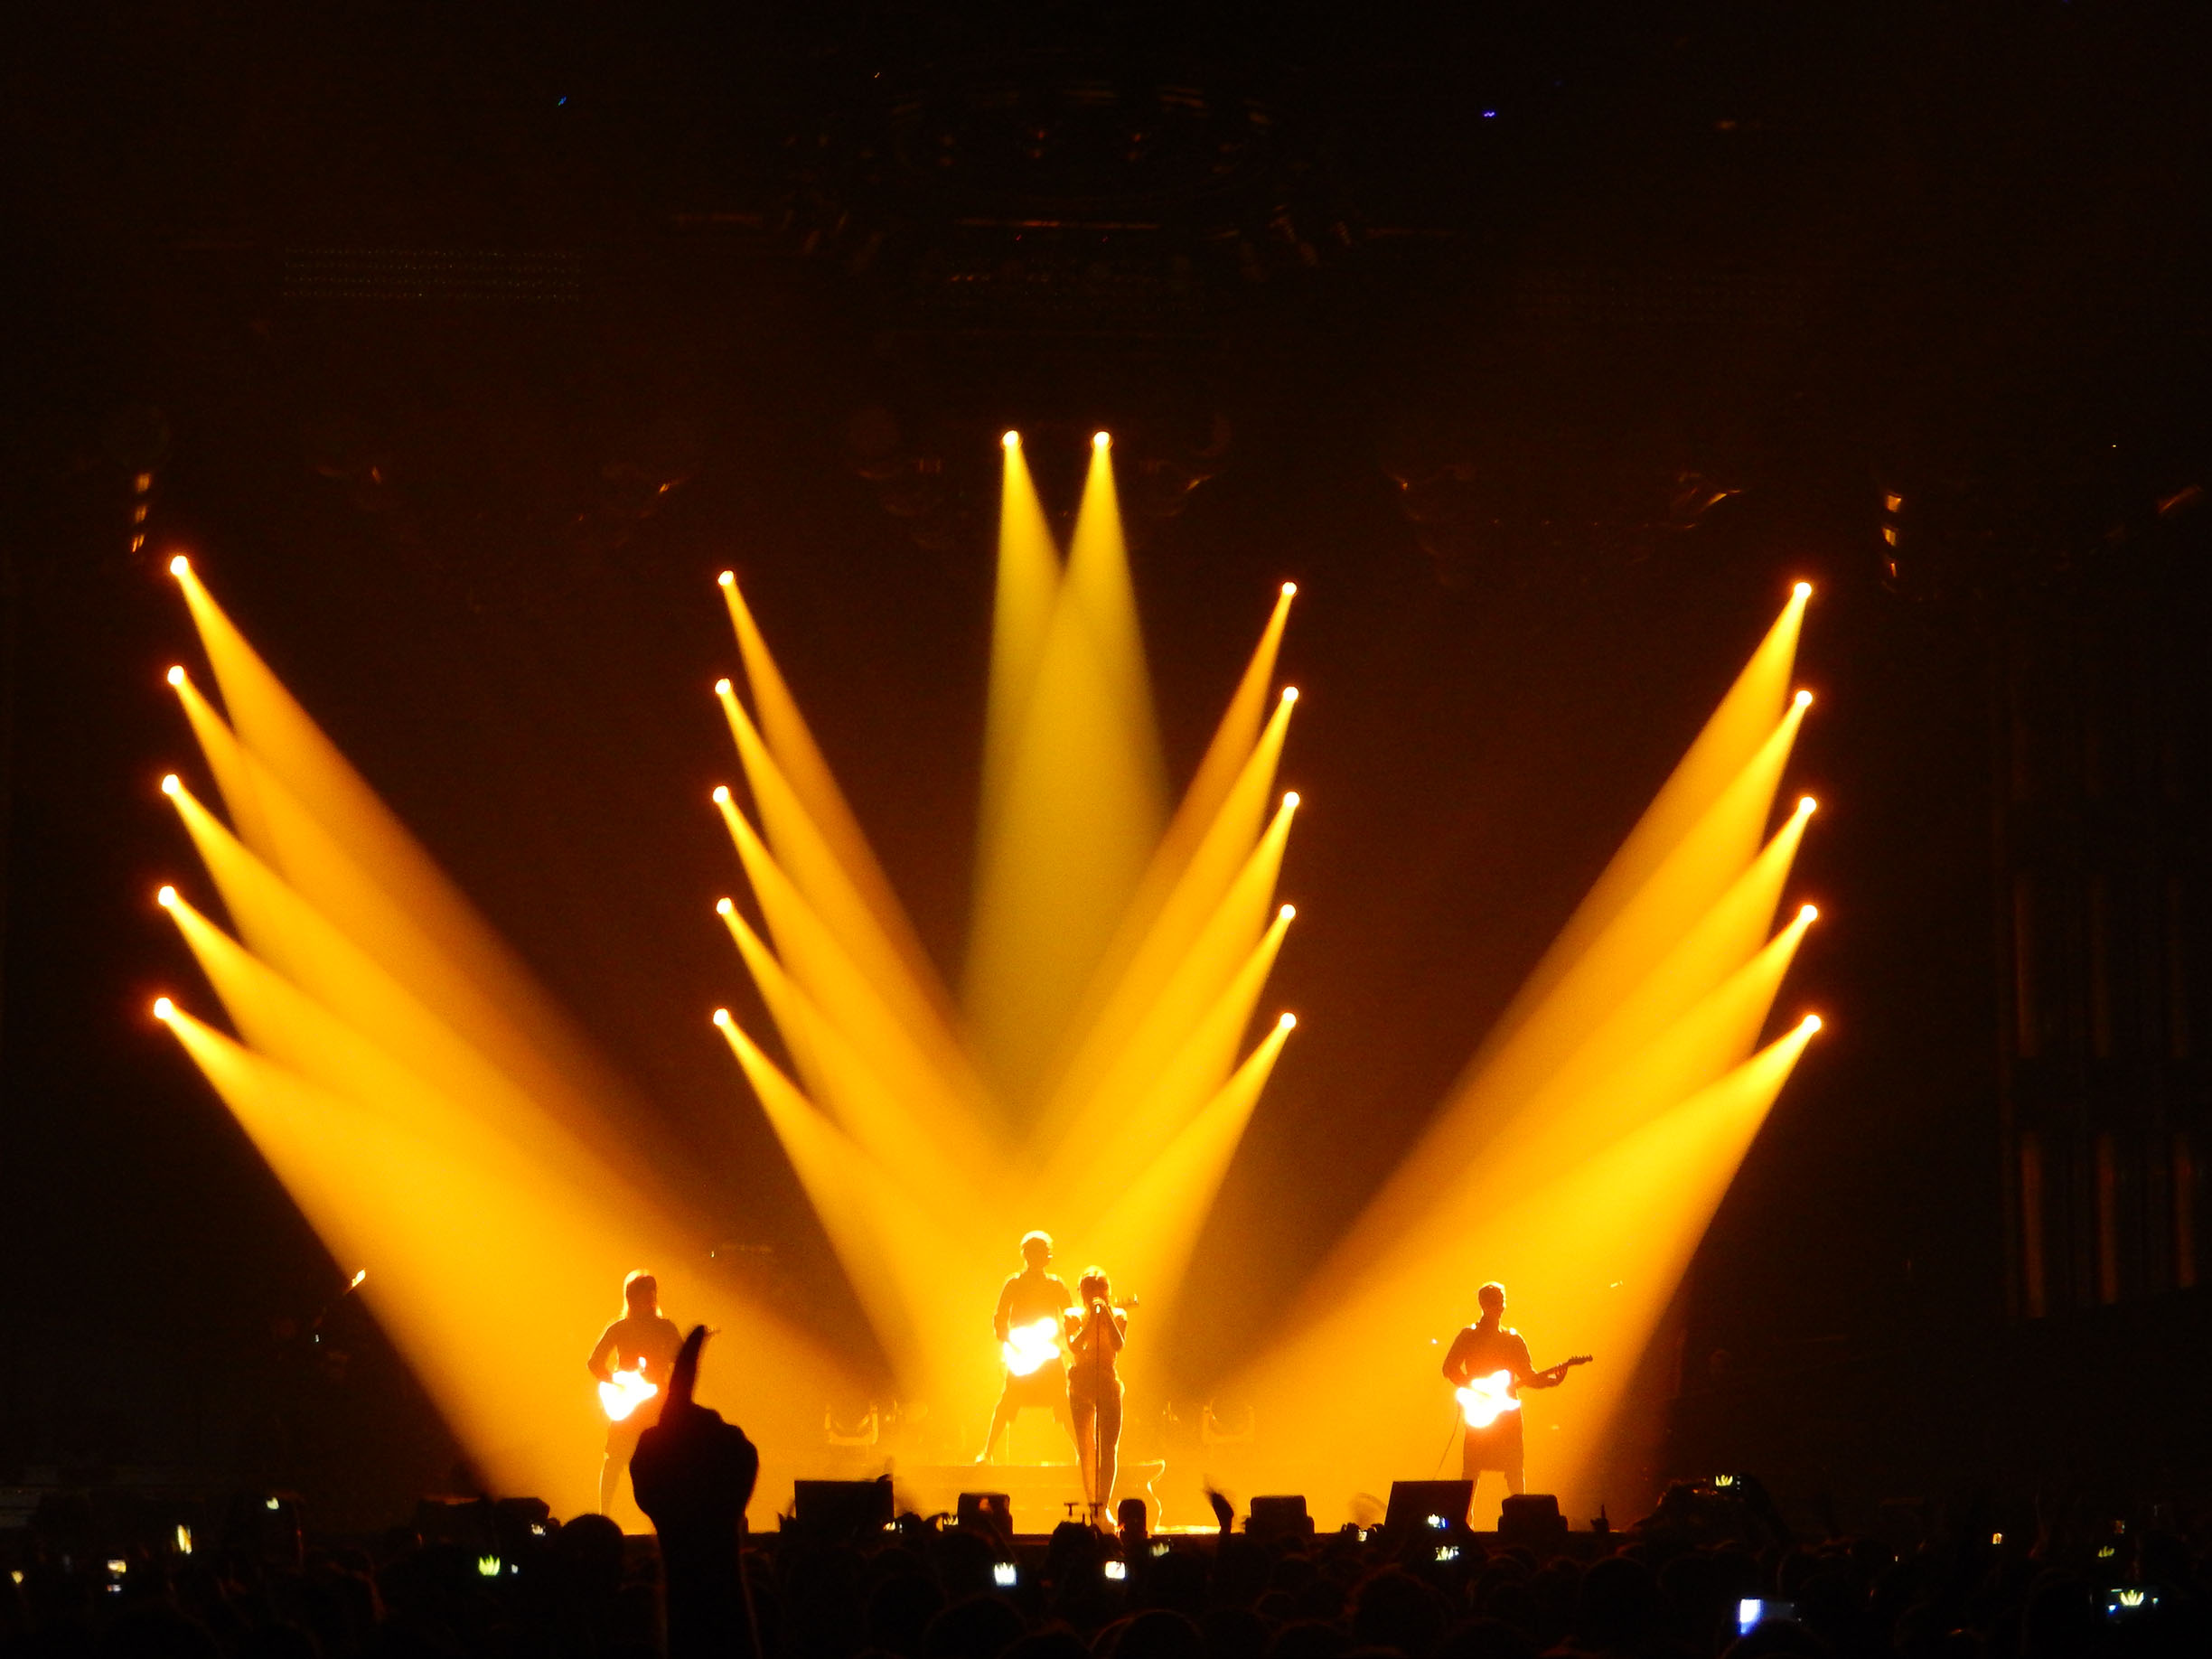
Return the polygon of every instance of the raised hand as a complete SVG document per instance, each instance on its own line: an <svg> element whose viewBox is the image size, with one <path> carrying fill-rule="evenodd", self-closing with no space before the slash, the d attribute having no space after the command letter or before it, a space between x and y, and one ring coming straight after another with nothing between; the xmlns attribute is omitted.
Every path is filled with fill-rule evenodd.
<svg viewBox="0 0 2212 1659"><path fill-rule="evenodd" d="M653 1522L661 1547L669 1659L754 1659L761 1651L743 1572L740 1548L741 1522L758 1477L759 1455L742 1429L693 1401L698 1361L708 1330L700 1325L690 1331L672 1369L660 1420L642 1432L632 1461L633 1486L640 1506Z"/></svg>
<svg viewBox="0 0 2212 1659"><path fill-rule="evenodd" d="M665 1402L657 1423L642 1431L632 1460L633 1483L639 1504L661 1533L726 1526L733 1531L749 1503L758 1476L759 1455L742 1429L693 1400L700 1353L708 1333L704 1325L694 1327L683 1345L670 1376Z"/></svg>

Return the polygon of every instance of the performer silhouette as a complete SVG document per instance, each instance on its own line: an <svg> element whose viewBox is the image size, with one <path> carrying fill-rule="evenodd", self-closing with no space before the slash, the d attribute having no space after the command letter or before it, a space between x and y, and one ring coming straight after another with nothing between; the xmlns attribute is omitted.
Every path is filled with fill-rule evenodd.
<svg viewBox="0 0 2212 1659"><path fill-rule="evenodd" d="M1068 1404L1084 1477L1085 1492L1094 1518L1102 1516L1111 1502L1118 1462L1118 1443L1122 1423L1123 1388L1116 1371L1116 1356L1124 1345L1128 1315L1112 1306L1109 1281L1102 1268L1087 1268L1077 1286L1082 1306L1064 1315L1073 1359L1067 1376Z"/></svg>
<svg viewBox="0 0 2212 1659"><path fill-rule="evenodd" d="M587 1360L587 1370L603 1384L613 1384L616 1371L636 1374L653 1390L620 1419L610 1417L600 1477L598 1514L608 1514L642 1431L659 1420L683 1336L678 1326L663 1316L658 1302L657 1280L648 1270L631 1271L623 1283L624 1315L605 1328Z"/></svg>
<svg viewBox="0 0 2212 1659"><path fill-rule="evenodd" d="M1025 1268L1006 1281L998 1302L993 1326L1008 1361L1007 1376L978 1464L990 1461L1000 1437L1024 1406L1050 1407L1073 1442L1075 1437L1067 1392L1064 1358L1065 1318L1073 1302L1064 1281L1045 1271L1052 1255L1052 1239L1044 1232L1033 1232L1024 1236L1020 1247Z"/></svg>
<svg viewBox="0 0 2212 1659"><path fill-rule="evenodd" d="M1443 1363L1443 1374L1457 1389L1493 1387L1496 1392L1490 1403L1499 1406L1488 1425L1479 1426L1467 1417L1463 1445L1463 1476L1478 1485L1484 1472L1502 1473L1511 1495L1523 1492L1523 1432L1517 1401L1522 1389L1550 1389L1563 1382L1567 1364L1539 1372L1533 1369L1525 1342L1517 1331L1502 1326L1506 1299L1504 1286L1494 1282L1483 1285L1477 1293L1481 1314L1477 1323L1458 1332ZM1500 1373L1507 1373L1501 1382L1490 1382Z"/></svg>

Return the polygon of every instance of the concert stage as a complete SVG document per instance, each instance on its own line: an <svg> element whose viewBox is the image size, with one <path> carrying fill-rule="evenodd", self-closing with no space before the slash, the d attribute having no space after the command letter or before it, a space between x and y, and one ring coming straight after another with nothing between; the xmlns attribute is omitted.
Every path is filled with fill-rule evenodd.
<svg viewBox="0 0 2212 1659"><path fill-rule="evenodd" d="M966 1492L1003 1493L1009 1498L1016 1532L1046 1535L1062 1521L1084 1519L1082 1478L1073 1459L1060 1462L985 1464L919 1465L895 1467L891 1474L898 1509L925 1515L956 1513L960 1494ZM1163 1460L1122 1463L1116 1488L1116 1500L1133 1496L1144 1499L1148 1514L1157 1518L1161 1510L1156 1485L1167 1468Z"/></svg>

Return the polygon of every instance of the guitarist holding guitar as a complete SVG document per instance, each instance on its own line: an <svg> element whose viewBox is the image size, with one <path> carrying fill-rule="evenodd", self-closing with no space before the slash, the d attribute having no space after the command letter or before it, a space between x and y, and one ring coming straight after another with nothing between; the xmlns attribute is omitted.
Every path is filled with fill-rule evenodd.
<svg viewBox="0 0 2212 1659"><path fill-rule="evenodd" d="M1502 1285L1493 1282L1482 1286L1477 1295L1482 1312L1477 1324L1459 1330L1441 1369L1457 1392L1464 1425L1463 1476L1478 1486L1484 1471L1502 1473L1511 1495L1523 1492L1523 1440L1519 1396L1522 1390L1557 1388L1571 1367L1589 1362L1590 1355L1578 1355L1542 1372L1533 1369L1527 1346L1519 1333L1502 1325L1506 1298Z"/></svg>

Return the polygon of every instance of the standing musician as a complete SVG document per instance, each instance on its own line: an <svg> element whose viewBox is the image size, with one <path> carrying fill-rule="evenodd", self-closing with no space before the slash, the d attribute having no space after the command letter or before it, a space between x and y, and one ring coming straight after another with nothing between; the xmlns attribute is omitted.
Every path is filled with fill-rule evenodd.
<svg viewBox="0 0 2212 1659"><path fill-rule="evenodd" d="M1518 1397L1523 1389L1548 1389L1560 1386L1569 1367L1588 1361L1584 1355L1542 1372L1534 1371L1525 1342L1517 1331L1502 1326L1506 1299L1504 1286L1492 1281L1477 1291L1481 1312L1477 1324L1459 1330L1442 1365L1443 1375L1460 1392L1464 1420L1463 1476L1478 1486L1484 1471L1502 1473L1511 1495L1523 1492L1523 1434Z"/></svg>
<svg viewBox="0 0 2212 1659"><path fill-rule="evenodd" d="M676 1325L664 1317L659 1304L657 1279L646 1270L628 1273L623 1286L624 1315L605 1328L587 1360L587 1369L601 1385L601 1399L609 1418L599 1488L598 1514L608 1514L642 1430L658 1420L683 1335Z"/></svg>
<svg viewBox="0 0 2212 1659"><path fill-rule="evenodd" d="M1052 1256L1052 1239L1040 1230L1025 1235L1019 1247L1026 1267L1006 1281L998 1302L993 1324L1008 1367L1003 1391L993 1414L985 1447L975 1462L989 1462L1001 1435L1025 1406L1048 1406L1073 1441L1075 1433L1068 1399L1064 1360L1065 1320L1073 1302L1064 1281L1045 1271Z"/></svg>
<svg viewBox="0 0 2212 1659"><path fill-rule="evenodd" d="M1094 1520L1108 1510L1115 1479L1123 1411L1123 1388L1116 1371L1116 1356L1124 1345L1128 1315L1112 1304L1108 1279L1101 1268L1088 1268L1079 1281L1080 1309L1070 1308L1064 1317L1073 1360L1067 1375L1068 1403L1083 1471L1086 1495Z"/></svg>

